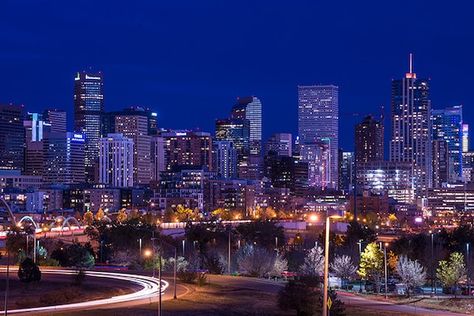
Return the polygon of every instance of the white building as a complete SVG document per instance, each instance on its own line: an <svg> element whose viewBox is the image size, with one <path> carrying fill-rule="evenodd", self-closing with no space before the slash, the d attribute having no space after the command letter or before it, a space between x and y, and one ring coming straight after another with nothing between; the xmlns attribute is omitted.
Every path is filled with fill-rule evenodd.
<svg viewBox="0 0 474 316"><path fill-rule="evenodd" d="M107 184L114 187L133 187L134 184L133 179L133 157L134 151L133 140L123 136L123 134L116 133L114 134L108 134L108 136L100 139L99 164L99 182L103 184Z"/></svg>

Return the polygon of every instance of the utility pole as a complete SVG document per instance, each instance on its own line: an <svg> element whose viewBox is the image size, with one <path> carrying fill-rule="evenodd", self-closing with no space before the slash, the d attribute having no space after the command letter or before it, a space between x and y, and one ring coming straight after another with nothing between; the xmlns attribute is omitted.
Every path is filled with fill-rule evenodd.
<svg viewBox="0 0 474 316"><path fill-rule="evenodd" d="M230 276L231 272L231 231L229 227L228 236L228 273Z"/></svg>
<svg viewBox="0 0 474 316"><path fill-rule="evenodd" d="M385 274L385 299L387 299L388 295L388 277L387 260L387 245L386 243L384 248L384 252Z"/></svg>
<svg viewBox="0 0 474 316"><path fill-rule="evenodd" d="M9 277L10 259L10 254L8 248L7 249L7 261L6 280L5 294L4 301L4 316L7 316L8 314L8 303L9 285Z"/></svg>

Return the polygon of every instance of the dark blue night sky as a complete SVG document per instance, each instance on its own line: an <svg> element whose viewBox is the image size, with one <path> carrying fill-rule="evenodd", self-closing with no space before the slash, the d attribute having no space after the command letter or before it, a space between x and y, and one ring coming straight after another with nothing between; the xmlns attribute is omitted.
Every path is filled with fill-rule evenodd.
<svg viewBox="0 0 474 316"><path fill-rule="evenodd" d="M214 131L214 119L226 116L238 95L255 95L260 97L264 105L264 133L266 137L273 132L297 131L297 85L315 83L336 84L340 86L341 138L343 148L352 148L354 123L360 119L349 116L350 112L379 113L379 106L384 103L388 115L391 78L401 77L407 70L408 52L415 53L415 70L419 77L430 77L432 81L432 101L435 108L459 104L465 105L465 121L474 125L473 61L474 53L474 3L470 1L285 1L81 1L1 0L0 5L0 103L22 103L31 111L52 107L68 109L72 121L72 92L74 72L90 67L103 71L105 77L106 111L134 104L148 105L159 112L159 126L170 128L200 128L207 131Z"/></svg>

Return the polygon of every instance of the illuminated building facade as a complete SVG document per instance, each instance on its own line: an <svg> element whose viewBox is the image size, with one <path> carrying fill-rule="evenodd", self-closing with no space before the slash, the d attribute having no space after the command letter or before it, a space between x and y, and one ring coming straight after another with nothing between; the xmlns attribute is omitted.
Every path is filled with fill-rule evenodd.
<svg viewBox="0 0 474 316"><path fill-rule="evenodd" d="M412 164L415 188L417 197L422 197L426 196L426 190L432 186L432 134L430 121L431 105L429 95L429 85L428 80L418 79L416 73L413 72L412 59L410 54L410 67L404 78L392 81L391 110L391 119L392 125L390 145L390 161L394 162L407 163Z"/></svg>
<svg viewBox="0 0 474 316"><path fill-rule="evenodd" d="M23 170L24 166L24 145L25 137L23 124L24 116L24 109L22 105L0 105L0 169L7 169Z"/></svg>
<svg viewBox="0 0 474 316"><path fill-rule="evenodd" d="M385 195L396 200L401 203L413 203L415 198L413 179L412 166L410 163L393 162L387 161L362 163L357 169L356 179L358 188L364 192L364 195Z"/></svg>
<svg viewBox="0 0 474 316"><path fill-rule="evenodd" d="M337 188L338 182L338 157L339 141L338 118L339 114L338 99L338 87L333 85L316 85L312 86L298 86L298 130L301 152L303 152L303 145L313 146L313 153L318 148L313 145L323 141L328 147L327 157L320 161L325 161L328 165L318 167L324 169L325 179L320 183L310 180L310 186L315 184L317 185L321 184L330 188ZM310 173L314 171L311 166L315 162L311 156L309 161L310 169ZM302 159L306 159L302 153Z"/></svg>
<svg viewBox="0 0 474 316"><path fill-rule="evenodd" d="M133 155L134 151L133 140L124 136L118 132L114 134L108 134L108 136L100 139L99 164L99 182L114 187L133 187L134 184L133 179Z"/></svg>
<svg viewBox="0 0 474 316"><path fill-rule="evenodd" d="M433 140L444 140L448 149L448 162L449 166L448 171L448 181L453 182L461 180L462 176L463 126L462 105L450 107L440 110L432 110L431 118L432 122Z"/></svg>
<svg viewBox="0 0 474 316"><path fill-rule="evenodd" d="M97 159L99 152L99 140L101 136L101 117L104 110L103 78L102 73L91 73L83 71L76 74L74 85L74 130L85 135L85 170L87 182L92 183L95 179L95 172L97 165Z"/></svg>
<svg viewBox="0 0 474 316"><path fill-rule="evenodd" d="M194 167L205 168L208 170L212 170L212 139L210 133L203 132L183 131L163 132L161 136L165 139L166 153L165 157L167 165L167 170L171 170L175 167L190 166Z"/></svg>

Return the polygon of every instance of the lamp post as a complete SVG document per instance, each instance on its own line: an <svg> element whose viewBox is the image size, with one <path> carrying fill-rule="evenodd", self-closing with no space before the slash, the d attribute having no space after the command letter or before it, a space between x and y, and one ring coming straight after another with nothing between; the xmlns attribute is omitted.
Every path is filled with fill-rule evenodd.
<svg viewBox="0 0 474 316"><path fill-rule="evenodd" d="M435 292L435 286L434 267L434 234L430 229L431 241L431 296L433 296Z"/></svg>
<svg viewBox="0 0 474 316"><path fill-rule="evenodd" d="M329 259L329 248L330 226L330 219L340 219L344 217L339 214L334 214L330 215L328 210L326 217L326 221L325 244L325 249L324 272L324 278L323 301L323 316L327 316L328 314L328 281Z"/></svg>
<svg viewBox="0 0 474 316"><path fill-rule="evenodd" d="M468 296L472 295L471 294L470 269L470 243L466 243L466 257L467 269L467 273L468 291Z"/></svg>
<svg viewBox="0 0 474 316"><path fill-rule="evenodd" d="M388 276L387 259L387 249L388 243L385 243L384 248L384 264L385 282L385 299L387 299L388 295Z"/></svg>

